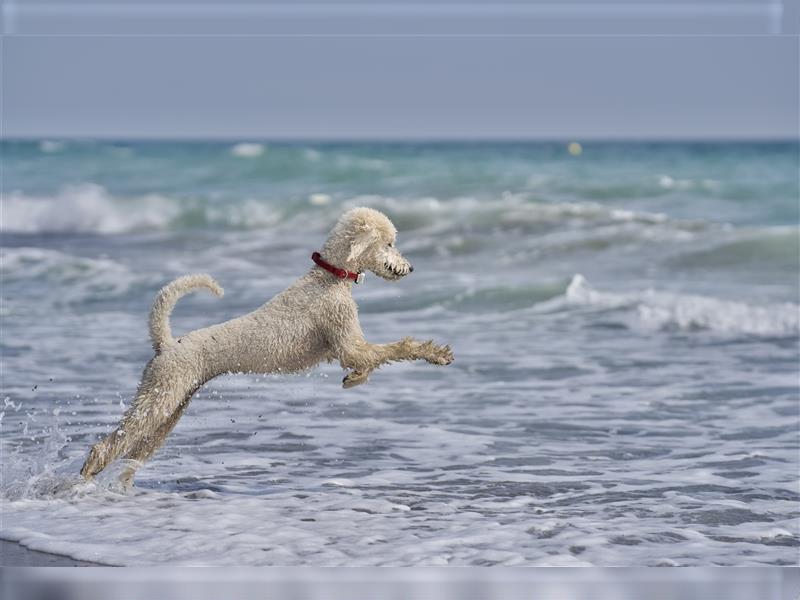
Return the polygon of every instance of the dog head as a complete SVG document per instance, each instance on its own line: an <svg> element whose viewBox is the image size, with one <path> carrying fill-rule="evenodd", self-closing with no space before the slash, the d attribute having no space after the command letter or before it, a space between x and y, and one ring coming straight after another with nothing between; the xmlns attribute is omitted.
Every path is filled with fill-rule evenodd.
<svg viewBox="0 0 800 600"><path fill-rule="evenodd" d="M325 260L339 267L355 272L370 271L387 280L398 280L413 271L413 267L401 254L395 246L397 230L387 216L375 209L360 207L346 211L334 227L322 250L322 255Z"/></svg>

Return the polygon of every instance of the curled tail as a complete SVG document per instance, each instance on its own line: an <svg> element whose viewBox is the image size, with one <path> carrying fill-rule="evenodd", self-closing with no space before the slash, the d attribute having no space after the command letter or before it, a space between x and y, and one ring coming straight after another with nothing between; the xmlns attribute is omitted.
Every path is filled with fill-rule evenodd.
<svg viewBox="0 0 800 600"><path fill-rule="evenodd" d="M160 290L156 297L150 314L149 325L149 331L155 353L160 353L163 348L174 343L169 322L169 317L177 301L186 294L204 287L220 297L224 294L222 287L208 274L196 274L181 277L169 283Z"/></svg>

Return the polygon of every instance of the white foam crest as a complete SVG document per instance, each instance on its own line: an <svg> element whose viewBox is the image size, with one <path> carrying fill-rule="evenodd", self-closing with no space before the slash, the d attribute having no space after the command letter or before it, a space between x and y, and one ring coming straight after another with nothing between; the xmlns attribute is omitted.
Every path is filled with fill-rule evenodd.
<svg viewBox="0 0 800 600"><path fill-rule="evenodd" d="M309 195L308 200L311 205L318 206L323 206L329 204L331 200L331 196L327 194L321 193L313 193Z"/></svg>
<svg viewBox="0 0 800 600"><path fill-rule="evenodd" d="M255 229L272 227L280 223L283 217L280 211L266 202L251 198L235 203L223 203L206 205L202 209L206 223L220 227L224 229L230 228L241 229Z"/></svg>
<svg viewBox="0 0 800 600"><path fill-rule="evenodd" d="M566 299L569 304L598 307L605 309L627 308L635 310L640 324L647 328L662 330L676 329L681 330L707 330L724 334L738 334L764 336L776 336L795 335L800 331L800 306L790 303L777 303L758 305L694 295L686 295L648 290L643 292L625 293L602 292L593 288L581 274L575 274L566 291Z"/></svg>
<svg viewBox="0 0 800 600"><path fill-rule="evenodd" d="M593 202L580 202L536 203L525 201L524 195L506 193L502 197L504 210L502 214L502 223L513 224L521 222L552 222L570 219L588 221L602 221L623 223L634 222L658 225L668 222L668 217L661 213L652 213L613 208L605 205Z"/></svg>
<svg viewBox="0 0 800 600"><path fill-rule="evenodd" d="M0 248L0 275L6 281L11 282L15 281L44 279L51 285L63 286L63 290L51 296L54 301L59 302L79 301L97 297L113 297L126 294L140 278L124 265L107 258L92 258L75 256L54 250L32 247Z"/></svg>
<svg viewBox="0 0 800 600"><path fill-rule="evenodd" d="M717 191L721 185L718 180L706 178L698 180L692 179L674 178L670 175L662 174L656 177L660 188L667 190L685 191L694 189L698 189L708 191Z"/></svg>
<svg viewBox="0 0 800 600"><path fill-rule="evenodd" d="M105 234L116 234L140 231L161 231L173 228L214 226L223 229L249 229L273 227L281 222L283 215L280 209L265 199L247 198L234 202L212 202L199 199L180 200L155 194L131 198L122 198L111 195L101 186L91 183L63 188L55 197L34 197L15 192L3 200L0 230L21 233L64 232L87 232Z"/></svg>
<svg viewBox="0 0 800 600"><path fill-rule="evenodd" d="M181 209L174 201L154 194L132 199L122 199L111 196L103 186L91 183L63 187L55 197L31 197L18 192L13 192L3 200L0 230L10 232L34 233L39 232L92 232L111 234L139 230L165 229L179 214Z"/></svg>
<svg viewBox="0 0 800 600"><path fill-rule="evenodd" d="M256 143L238 143L230 149L231 154L237 157L244 158L253 158L263 155L267 148L262 144Z"/></svg>
<svg viewBox="0 0 800 600"><path fill-rule="evenodd" d="M0 248L0 272L5 277L16 279L33 279L45 276L58 281L69 282L77 278L85 279L95 274L103 274L114 273L119 275L129 273L126 267L112 260L105 258L96 259L84 257L79 257L53 250L36 247Z"/></svg>
<svg viewBox="0 0 800 600"><path fill-rule="evenodd" d="M245 198L235 201L213 201L201 198L180 200L156 194L127 198L113 196L101 186L91 182L62 188L55 196L29 196L16 190L3 200L0 231L25 233L56 232L87 232L107 234L212 226L239 229L268 228L281 224L285 219L292 220L276 202L267 198ZM672 221L663 215L615 209L595 203L557 203L533 202L523 194L507 193L490 202L468 196L442 200L435 197L400 198L377 195L364 195L351 198L338 207L330 195L321 191L308 195L307 208L295 216L307 225L325 217L319 226L327 229L332 220L331 215L319 209L327 207L338 215L340 208L365 205L385 211L405 230L426 226L445 231L464 224L505 229L546 224L572 223L587 224L593 226L605 224L634 224L649 228L665 228L671 230L697 229L697 224Z"/></svg>
<svg viewBox="0 0 800 600"><path fill-rule="evenodd" d="M39 148L41 152L46 153L54 153L62 151L65 147L64 143L60 141L48 140L42 140L39 144Z"/></svg>
<svg viewBox="0 0 800 600"><path fill-rule="evenodd" d="M657 226L671 224L677 227L697 228L697 223L672 221L664 214L643 212L614 208L593 202L535 202L526 194L505 192L498 198L488 201L475 197L465 196L442 200L435 197L401 198L377 195L364 195L355 197L345 202L344 207L365 205L386 211L396 216L405 217L428 223L437 221L448 227L454 222L472 221L477 223L504 227L570 221L618 223L638 223Z"/></svg>
<svg viewBox="0 0 800 600"><path fill-rule="evenodd" d="M339 155L334 158L334 163L338 168L345 169L357 169L367 171L385 171L390 164L386 161L381 159L361 157L349 155Z"/></svg>

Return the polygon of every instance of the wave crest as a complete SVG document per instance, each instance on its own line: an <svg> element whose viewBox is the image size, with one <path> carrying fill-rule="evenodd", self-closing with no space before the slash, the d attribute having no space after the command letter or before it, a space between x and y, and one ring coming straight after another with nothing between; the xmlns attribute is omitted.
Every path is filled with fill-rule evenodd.
<svg viewBox="0 0 800 600"><path fill-rule="evenodd" d="M84 233L117 234L141 231L155 231L215 227L223 229L247 229L273 226L282 220L282 212L268 203L249 198L238 202L227 203L193 199L178 199L155 194L129 198L114 197L102 186L92 183L64 187L55 197L34 197L15 192L3 200L3 217L0 223L0 231L26 233Z"/></svg>
<svg viewBox="0 0 800 600"><path fill-rule="evenodd" d="M15 191L4 199L1 229L8 232L31 233L53 232L115 234L143 231L161 231L212 228L224 230L271 228L283 225L292 227L301 222L305 229L324 230L332 225L342 210L355 206L369 206L386 212L401 231L427 229L430 233L451 232L490 233L494 231L540 232L561 226L601 227L605 225L624 224L650 230L664 230L684 235L705 227L702 223L674 221L662 214L617 209L590 202L538 202L526 194L506 193L489 200L466 196L444 199L433 197L406 198L376 195L365 195L343 198L325 194L324 190L282 199L250 198L222 200L207 198L177 198L156 194L133 197L116 197L95 182L63 187L55 196L30 196Z"/></svg>
<svg viewBox="0 0 800 600"><path fill-rule="evenodd" d="M243 142L235 145L230 149L231 154L237 157L244 158L254 158L260 156L265 152L266 148L263 144L257 143L247 143Z"/></svg>
<svg viewBox="0 0 800 600"><path fill-rule="evenodd" d="M787 336L800 334L800 306L790 303L777 303L756 305L701 296L676 294L649 290L644 292L624 293L601 292L592 287L582 274L576 274L572 279L565 293L567 304L594 307L602 309L624 309L635 310L640 324L649 329L690 331L705 330L718 333L763 336Z"/></svg>
<svg viewBox="0 0 800 600"><path fill-rule="evenodd" d="M107 258L92 258L75 256L54 250L32 247L0 248L0 275L6 283L44 281L51 290L58 287L58 292L48 296L55 302L60 303L83 302L92 300L113 298L125 296L136 286L147 283L146 277L134 273L124 265Z"/></svg>
<svg viewBox="0 0 800 600"><path fill-rule="evenodd" d="M101 186L91 183L64 187L56 197L30 197L17 192L11 193L3 202L2 230L27 233L50 232L92 232L111 234L139 230L165 229L180 211L178 206L161 196L153 195L127 200L113 197Z"/></svg>

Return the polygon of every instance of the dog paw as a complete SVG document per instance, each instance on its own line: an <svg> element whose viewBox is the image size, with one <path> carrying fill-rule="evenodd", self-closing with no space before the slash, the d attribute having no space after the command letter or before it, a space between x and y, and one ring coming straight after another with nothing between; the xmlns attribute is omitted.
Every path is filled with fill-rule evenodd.
<svg viewBox="0 0 800 600"><path fill-rule="evenodd" d="M105 447L102 442L98 442L91 447L89 454L82 467L80 473L86 480L90 480L105 467L105 462L104 458L105 452Z"/></svg>
<svg viewBox="0 0 800 600"><path fill-rule="evenodd" d="M425 356L424 355L425 360L432 364L441 365L447 365L453 362L454 358L453 352L449 345L440 346L436 345L431 342L426 343Z"/></svg>
<svg viewBox="0 0 800 600"><path fill-rule="evenodd" d="M369 372L362 372L352 371L344 377L342 383L342 387L345 389L351 388L356 386L368 382Z"/></svg>

